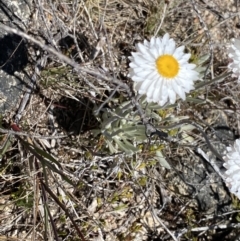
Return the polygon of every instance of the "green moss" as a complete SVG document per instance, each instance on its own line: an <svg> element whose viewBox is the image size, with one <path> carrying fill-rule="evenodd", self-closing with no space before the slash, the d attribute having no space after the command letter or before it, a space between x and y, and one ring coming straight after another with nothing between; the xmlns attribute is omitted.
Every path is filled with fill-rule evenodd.
<svg viewBox="0 0 240 241"><path fill-rule="evenodd" d="M150 167L152 167L157 166L155 165L159 162L156 160L150 160L148 163L149 168Z"/></svg>
<svg viewBox="0 0 240 241"><path fill-rule="evenodd" d="M178 129L177 127L176 129L172 129L168 131L168 134L171 136L176 136L179 130Z"/></svg>
<svg viewBox="0 0 240 241"><path fill-rule="evenodd" d="M101 207L103 203L102 198L99 198L98 196L97 201L98 207Z"/></svg>
<svg viewBox="0 0 240 241"><path fill-rule="evenodd" d="M189 226L194 227L195 225L193 221L194 220L196 220L195 213L195 211L194 210L190 208L190 209L187 210L186 215L187 222Z"/></svg>
<svg viewBox="0 0 240 241"><path fill-rule="evenodd" d="M114 208L115 211L118 211L128 208L128 205L126 204L122 204Z"/></svg>
<svg viewBox="0 0 240 241"><path fill-rule="evenodd" d="M108 200L112 203L114 203L120 200L120 196L119 193L114 193L113 197L112 197Z"/></svg>
<svg viewBox="0 0 240 241"><path fill-rule="evenodd" d="M235 210L240 210L240 202L238 198L233 195L232 194L233 199L232 197L232 205ZM235 217L236 221L239 222L240 222L240 213L237 213Z"/></svg>
<svg viewBox="0 0 240 241"><path fill-rule="evenodd" d="M139 185L144 186L146 186L148 178L147 180L147 177L142 177L138 179L138 181Z"/></svg>
<svg viewBox="0 0 240 241"><path fill-rule="evenodd" d="M121 201L123 198L128 199L129 199L133 198L133 194L130 188L131 187L126 186L126 187L121 190L122 191L116 192L115 192L113 196L112 195L109 199L108 198L109 202L114 203Z"/></svg>
<svg viewBox="0 0 240 241"><path fill-rule="evenodd" d="M169 112L167 109L159 109L161 110L157 110L159 111L157 112L162 119L165 119L166 117Z"/></svg>
<svg viewBox="0 0 240 241"><path fill-rule="evenodd" d="M118 180L122 180L121 179L123 175L123 174L120 170L117 174L117 175Z"/></svg>
<svg viewBox="0 0 240 241"><path fill-rule="evenodd" d="M70 67L66 66L61 66L59 67L54 67L46 69L41 72L41 85L45 88L52 87L56 85L60 82L64 83L69 84L69 82L76 79L77 78L73 73Z"/></svg>
<svg viewBox="0 0 240 241"><path fill-rule="evenodd" d="M150 13L148 14L147 23L146 21L145 31L150 34L153 35L158 25L160 20L162 17L163 9L164 5L164 1L160 1L160 4L158 5L153 5L150 9Z"/></svg>
<svg viewBox="0 0 240 241"><path fill-rule="evenodd" d="M91 170L98 170L100 168L96 165L93 165L91 168Z"/></svg>
<svg viewBox="0 0 240 241"><path fill-rule="evenodd" d="M29 209L31 209L33 207L34 201L34 197L33 192L28 192L27 187L22 185L18 188L19 189L11 194L11 198L14 200L15 204L19 207L23 207Z"/></svg>
<svg viewBox="0 0 240 241"><path fill-rule="evenodd" d="M77 186L78 190L80 190L84 188L85 188L86 184L84 182L80 181L79 182Z"/></svg>
<svg viewBox="0 0 240 241"><path fill-rule="evenodd" d="M136 233L140 231L142 229L142 225L140 224L138 223L140 222L134 222L130 228L130 229L132 233Z"/></svg>
<svg viewBox="0 0 240 241"><path fill-rule="evenodd" d="M152 152L155 153L156 151L160 151L164 149L165 147L165 145L163 144L159 144L161 145L151 145L149 149L151 153Z"/></svg>
<svg viewBox="0 0 240 241"><path fill-rule="evenodd" d="M125 198L130 199L134 196L133 195L131 191L130 187L125 187L122 191L120 196L122 197L120 198Z"/></svg>
<svg viewBox="0 0 240 241"><path fill-rule="evenodd" d="M86 151L84 154L84 157L88 160L93 160L93 156L91 152L90 151Z"/></svg>
<svg viewBox="0 0 240 241"><path fill-rule="evenodd" d="M134 233L139 233L137 232L141 231L142 227L141 223L140 225L139 222L134 222L129 229L130 230L126 233L128 234L124 233L118 235L118 240L121 241L130 241L134 240L134 236L131 235Z"/></svg>
<svg viewBox="0 0 240 241"><path fill-rule="evenodd" d="M190 208L186 210L185 221L186 222L188 227L189 227L189 231L186 233L184 235L187 240L191 240L195 241L199 240L197 238L193 236L193 234L190 230L195 227L196 227L196 225L195 220L197 219L195 215L195 210L194 210L191 208Z"/></svg>
<svg viewBox="0 0 240 241"><path fill-rule="evenodd" d="M59 219L61 223L66 223L66 216L64 215L60 215Z"/></svg>

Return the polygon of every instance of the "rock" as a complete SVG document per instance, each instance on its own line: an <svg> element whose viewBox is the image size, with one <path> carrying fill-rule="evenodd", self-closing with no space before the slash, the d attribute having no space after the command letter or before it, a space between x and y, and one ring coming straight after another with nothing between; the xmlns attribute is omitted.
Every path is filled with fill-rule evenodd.
<svg viewBox="0 0 240 241"><path fill-rule="evenodd" d="M201 212L211 215L215 213L221 214L222 213L229 210L229 205L231 202L231 198L227 189L223 181L208 162L198 153L193 148L191 152L182 152L182 156L175 160L173 165L178 173L169 172L166 177L169 182L168 186L176 195L192 197L192 201L193 207ZM223 156L227 146L231 145L234 141L234 133L230 130L227 118L223 111L219 110L215 111L210 110L206 115L208 118L206 122L208 127L205 131L211 144L220 155ZM202 140L202 142L198 141L199 146L209 159L213 161L220 170L221 173L224 172L223 161L218 159L210 149L204 138L203 138L201 133L197 133Z"/></svg>
<svg viewBox="0 0 240 241"><path fill-rule="evenodd" d="M16 108L19 101L20 96L23 92L25 87L28 80L25 68L28 64L27 45L26 41L20 37L16 35L7 33L0 28L0 47L1 51L0 58L0 113L3 114L6 110ZM8 0L2 0L0 3L0 18L2 23L8 26L24 31L27 29L29 19L31 12L32 0L25 1L25 0L10 1Z"/></svg>

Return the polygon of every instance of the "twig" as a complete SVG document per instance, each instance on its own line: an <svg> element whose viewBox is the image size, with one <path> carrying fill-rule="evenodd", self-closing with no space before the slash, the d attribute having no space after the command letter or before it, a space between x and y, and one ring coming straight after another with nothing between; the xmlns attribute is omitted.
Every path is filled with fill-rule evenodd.
<svg viewBox="0 0 240 241"><path fill-rule="evenodd" d="M178 240L175 236L173 232L171 232L168 228L158 216L156 213L155 209L152 206L142 187L139 183L139 181L134 177L134 173L132 176L132 177L135 182L138 183L140 189L148 204L151 210L152 214L152 215L157 221L172 238L174 241L178 241ZM132 170L129 167L127 163L124 160L124 163L131 174Z"/></svg>
<svg viewBox="0 0 240 241"><path fill-rule="evenodd" d="M223 180L225 181L226 178L224 176L221 172L219 168L212 159L210 159L206 153L199 147L196 149L199 154L208 162L222 179Z"/></svg>
<svg viewBox="0 0 240 241"><path fill-rule="evenodd" d="M18 124L22 117L23 111L24 111L32 93L34 89L37 82L37 78L40 74L40 70L46 65L47 57L48 56L44 56L38 61L37 62L35 66L35 70L33 75L31 79L31 82L29 87L24 95L24 96L17 111L17 113L15 117L15 123Z"/></svg>
<svg viewBox="0 0 240 241"><path fill-rule="evenodd" d="M168 4L164 4L164 7L161 20L156 31L154 33L154 37L156 37L159 31L160 30L163 23L164 19L166 15L166 11L168 6Z"/></svg>
<svg viewBox="0 0 240 241"><path fill-rule="evenodd" d="M204 77L205 78L209 68L213 65L213 42L208 28L201 16L201 13L197 6L196 2L193 0L191 0L193 9L195 11L200 22L203 27L203 29L208 39L209 43L210 60L210 61L205 70ZM214 77L212 73L212 75L212 80Z"/></svg>
<svg viewBox="0 0 240 241"><path fill-rule="evenodd" d="M83 240L81 241L86 241L86 240L83 235L78 226L71 215L66 208L65 205L62 204L59 200L54 194L51 190L45 183L41 181L42 185L46 188L45 189L50 195L54 200L64 211L66 215L67 216L68 216L72 223L78 233L79 237Z"/></svg>
<svg viewBox="0 0 240 241"><path fill-rule="evenodd" d="M240 228L240 223L230 223L232 224L227 224L213 225L209 227L204 227L192 228L191 231L194 232L206 231L211 230L221 229L236 228Z"/></svg>
<svg viewBox="0 0 240 241"><path fill-rule="evenodd" d="M147 133L151 133L156 131L156 129L151 125L150 124L143 111L142 108L136 99L133 93L128 85L124 83L120 80L115 77L110 76L110 77L100 73L96 68L88 69L81 66L77 63L53 48L48 46L45 44L35 39L29 35L23 32L0 23L0 28L1 28L8 32L13 33L27 39L28 40L36 44L44 50L51 54L55 55L58 59L71 66L79 73L83 72L96 77L97 78L107 81L109 83L113 83L120 87L121 88L125 89L129 97L132 101L133 107L134 105L137 109L143 123L146 127L147 131ZM84 81L91 87L98 92L97 88L85 78L84 77Z"/></svg>
<svg viewBox="0 0 240 241"><path fill-rule="evenodd" d="M13 33L22 37L34 43L49 53L54 55L55 56L60 60L65 63L70 65L71 66L78 72L84 72L91 75L106 81L116 83L116 81L114 79L110 78L105 75L101 74L97 69L88 69L81 66L73 60L64 55L53 48L48 46L45 44L39 41L27 34L21 31L7 26L1 23L0 24L0 28L8 32ZM98 92L97 88L85 78L84 77L84 81L91 87ZM123 87L127 85L121 82L121 87Z"/></svg>
<svg viewBox="0 0 240 241"><path fill-rule="evenodd" d="M44 136L33 134L26 133L19 131L8 130L6 129L0 128L0 133L5 134L9 134L19 136L25 136L34 138L45 139L58 139L67 137L69 135L65 135L49 136Z"/></svg>

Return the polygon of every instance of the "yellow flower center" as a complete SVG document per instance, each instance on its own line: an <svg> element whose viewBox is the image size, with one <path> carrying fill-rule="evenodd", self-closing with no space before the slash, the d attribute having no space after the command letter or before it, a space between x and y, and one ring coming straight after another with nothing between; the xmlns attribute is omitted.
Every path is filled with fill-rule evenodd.
<svg viewBox="0 0 240 241"><path fill-rule="evenodd" d="M171 55L167 55L167 54L159 57L156 61L156 66L158 71L160 75L166 78L173 78L178 74L179 70L179 64L177 60Z"/></svg>

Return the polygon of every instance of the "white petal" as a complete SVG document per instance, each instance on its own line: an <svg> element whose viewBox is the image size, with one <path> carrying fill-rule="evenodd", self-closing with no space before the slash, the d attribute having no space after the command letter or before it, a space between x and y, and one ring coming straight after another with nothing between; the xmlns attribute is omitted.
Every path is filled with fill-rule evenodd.
<svg viewBox="0 0 240 241"><path fill-rule="evenodd" d="M237 77L239 81L240 77L240 39L235 39L231 42L233 42L230 46L228 50L228 55L232 62L228 65L228 69L233 72L232 78L233 77Z"/></svg>
<svg viewBox="0 0 240 241"><path fill-rule="evenodd" d="M240 139L237 139L232 147L227 147L227 153L224 157L225 162L223 165L226 169L225 174L224 172L225 178L226 185L230 188L228 189L239 198L240 198Z"/></svg>
<svg viewBox="0 0 240 241"><path fill-rule="evenodd" d="M184 48L186 47L183 46L179 46L181 47L176 48L174 53L173 56L177 59L181 59L184 54Z"/></svg>
<svg viewBox="0 0 240 241"><path fill-rule="evenodd" d="M172 87L176 93L177 93L180 98L185 99L185 94L183 90L184 89L180 87L177 83L173 83L172 86Z"/></svg>
<svg viewBox="0 0 240 241"><path fill-rule="evenodd" d="M198 80L199 75L195 70L195 64L189 64L188 61L191 55L184 53L184 45L176 48L176 44L174 40L170 38L167 32L162 38L158 37L157 38L153 37L149 41L145 40L143 44L141 43L137 44L136 47L137 52L133 53L131 57L129 57L130 62L129 66L130 66L128 75L135 83L136 81L135 88L139 94L146 94L147 98L147 101L152 101L156 102L161 105L168 103L166 102L174 103L178 97L185 99L188 92L194 88L194 81ZM166 74L157 69L156 60L164 54L172 55L177 61L179 65L179 73L175 76L173 78L169 78ZM236 65L234 62L234 66Z"/></svg>
<svg viewBox="0 0 240 241"><path fill-rule="evenodd" d="M166 47L164 53L164 54L168 54L173 55L173 54L175 50L175 42L172 41L172 43L169 43Z"/></svg>

